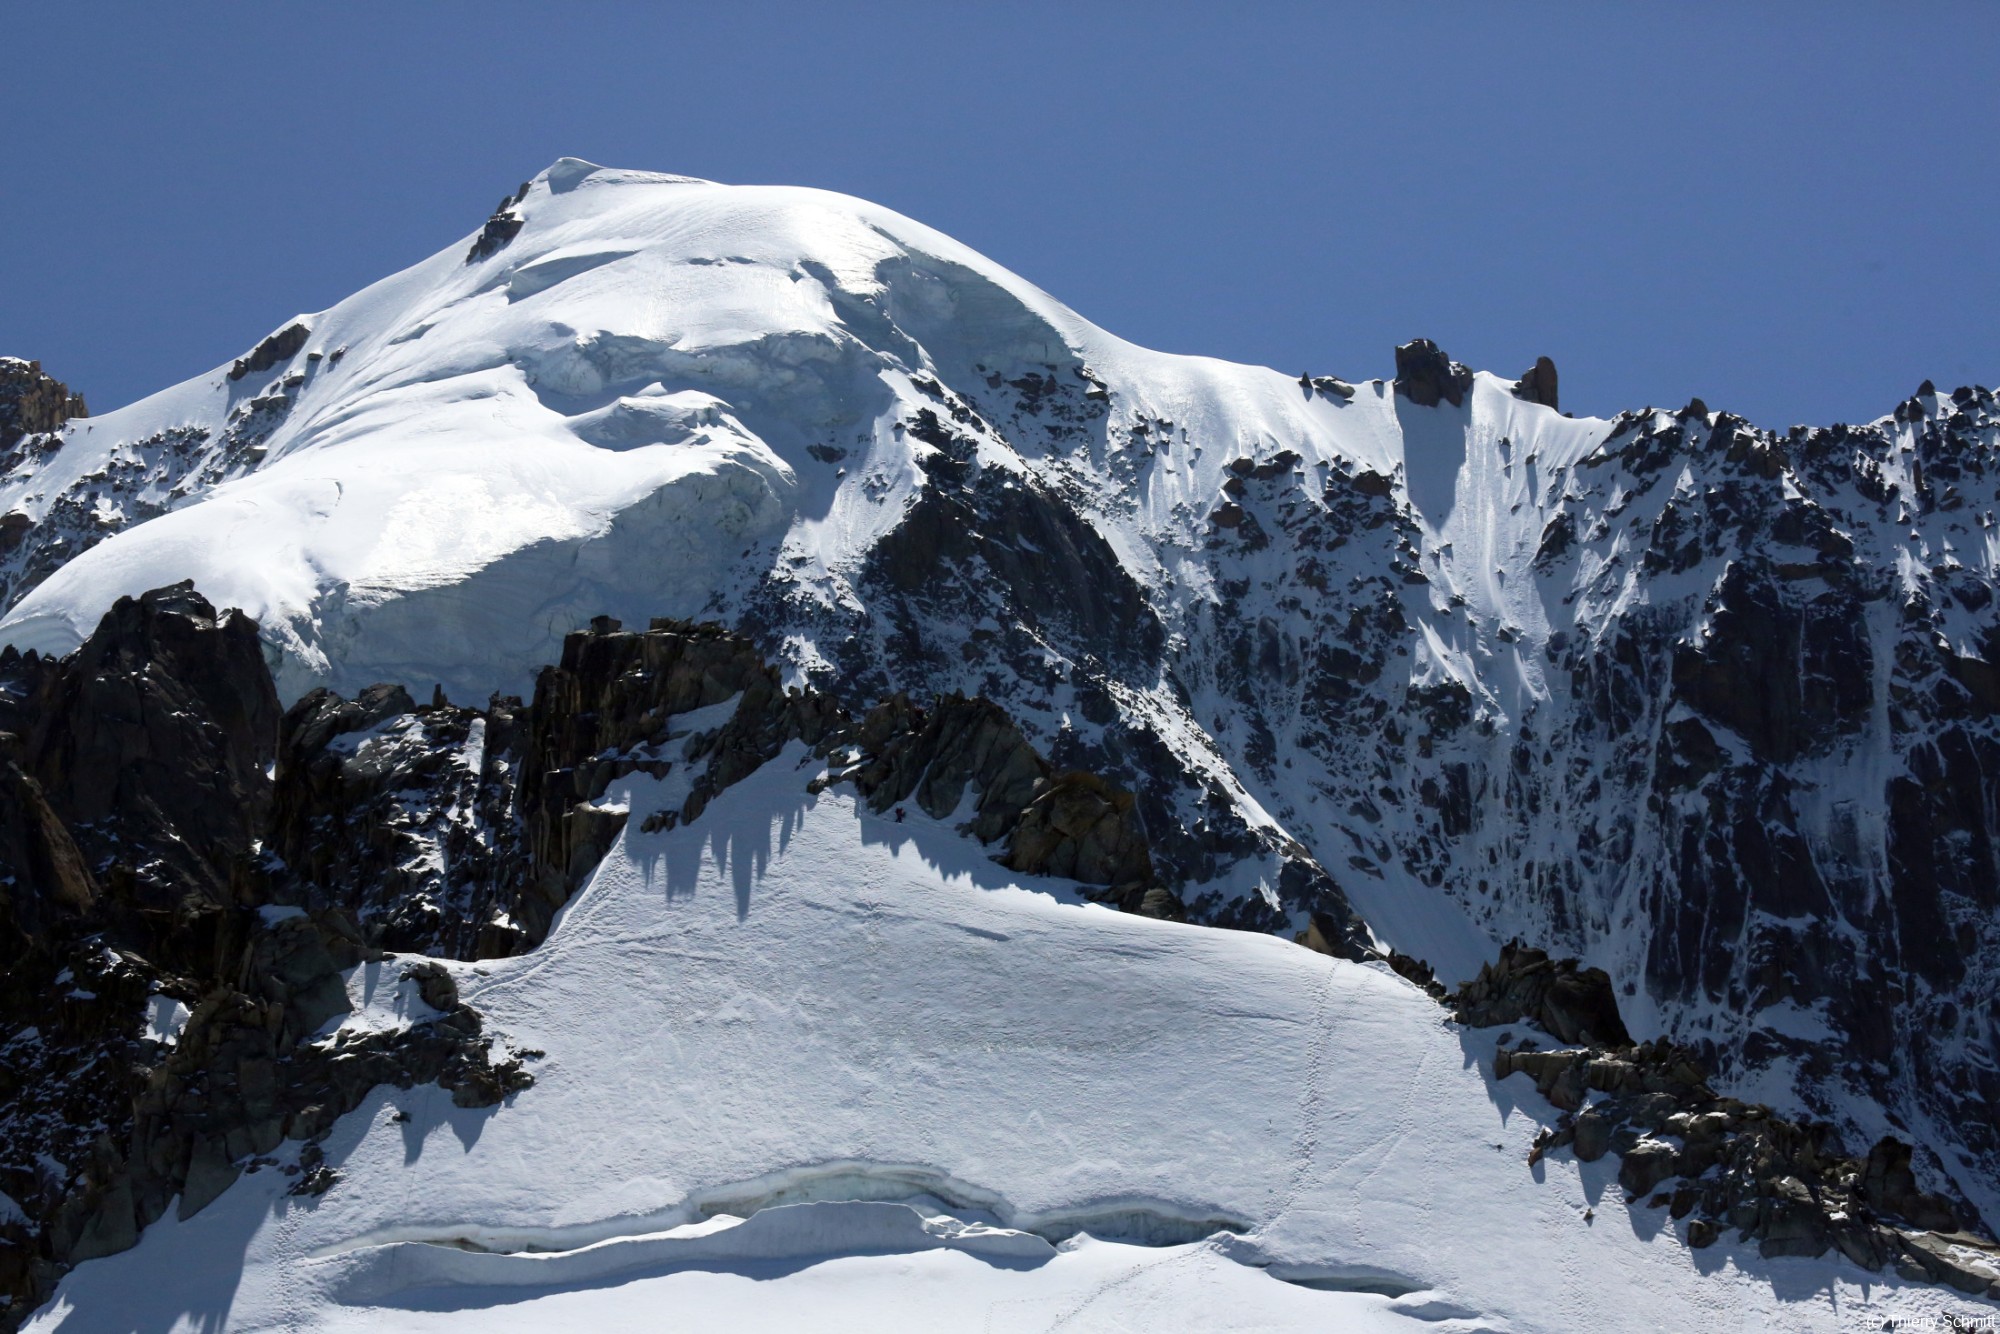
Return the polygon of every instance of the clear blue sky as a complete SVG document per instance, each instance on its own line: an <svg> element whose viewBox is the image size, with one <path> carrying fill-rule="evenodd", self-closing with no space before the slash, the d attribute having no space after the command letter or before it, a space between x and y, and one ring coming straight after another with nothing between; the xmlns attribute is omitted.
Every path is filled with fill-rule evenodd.
<svg viewBox="0 0 2000 1334"><path fill-rule="evenodd" d="M471 232L502 194L561 154L730 181L811 184L869 197L960 237L1123 336L1156 347L1360 378L1389 373L1394 342L1429 335L1462 361L1513 375L1546 352L1559 362L1565 406L1590 413L1701 397L1770 425L1864 419L1888 410L1926 376L1943 386L2000 380L2000 5L1666 5L904 4L340 4L48 4L10 8L0 103L10 169L0 205L0 353L38 357L103 411L229 359L295 312L316 309Z"/></svg>

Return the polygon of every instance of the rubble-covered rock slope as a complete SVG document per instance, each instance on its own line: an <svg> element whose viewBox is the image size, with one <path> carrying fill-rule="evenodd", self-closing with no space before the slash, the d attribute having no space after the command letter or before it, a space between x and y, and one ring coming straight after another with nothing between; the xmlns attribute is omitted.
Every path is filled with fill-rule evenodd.
<svg viewBox="0 0 2000 1334"><path fill-rule="evenodd" d="M1457 1021L1476 1027L1525 1022L1571 1046L1543 1051L1531 1036L1510 1047L1511 1033L1503 1034L1493 1057L1496 1078L1523 1073L1562 1115L1537 1136L1528 1160L1565 1147L1584 1163L1616 1153L1620 1160L1617 1180L1632 1206L1668 1210L1673 1219L1687 1218L1687 1243L1697 1251L1713 1245L1727 1226L1743 1241L1755 1240L1762 1256L1822 1256L1834 1249L1868 1271L1890 1267L1906 1278L1945 1283L1971 1294L2000 1293L2000 1250L1969 1206L1918 1188L1909 1144L1884 1136L1860 1159L1846 1155L1837 1126L1777 1116L1769 1107L1717 1094L1696 1054L1665 1040L1634 1043L1624 1026L1608 975L1512 942L1476 978L1446 999Z"/></svg>
<svg viewBox="0 0 2000 1334"><path fill-rule="evenodd" d="M1704 405L1572 419L1545 358L1516 380L1470 371L1422 339L1396 349L1393 378L1284 373L1134 348L958 243L884 209L813 190L736 187L562 160L510 195L477 234L323 312L293 319L215 372L98 418L29 362L0 365L0 638L49 675L124 600L177 578L256 623L272 680L272 780L234 769L236 819L314 922L338 912L364 948L494 958L532 948L621 824L604 786L648 766L641 698L589 719L579 702L625 668L592 655L691 653L689 709L748 690L769 701L685 796L692 819L737 764L852 728L867 799L947 812L961 789L893 760L890 736L980 778L977 834L1128 909L1276 934L1457 986L1519 937L1606 972L1629 1037L1684 1051L1716 1090L1858 1143L1915 1145L1910 1170L1972 1226L2000 1212L2000 648L2000 408L1985 388L1922 389L1877 422L1773 432ZM20 842L71 899L101 901L94 820L48 797L72 844ZM255 898L191 843L166 840L129 876ZM596 618L714 620L736 638L605 634L568 639Z"/></svg>

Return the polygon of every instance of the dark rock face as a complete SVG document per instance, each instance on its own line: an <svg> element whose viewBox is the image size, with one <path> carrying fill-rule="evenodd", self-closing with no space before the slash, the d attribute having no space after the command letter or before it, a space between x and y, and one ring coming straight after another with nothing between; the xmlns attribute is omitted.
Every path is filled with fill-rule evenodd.
<svg viewBox="0 0 2000 1334"><path fill-rule="evenodd" d="M117 603L88 641L67 660L0 653L0 1015L0 1189L22 1206L27 1221L0 1226L0 1328L15 1328L72 1263L128 1247L176 1195L189 1215L289 1139L307 1142L290 1170L312 1191L332 1184L315 1144L374 1085L439 1081L465 1106L488 1106L531 1082L517 1059L494 1060L477 1016L455 1001L405 1029L319 1036L322 1026L350 1008L341 972L373 955L354 928L350 903L326 902L309 911L288 904L289 876L257 846L271 824L279 713L254 626L238 613L219 613L184 584ZM146 1031L148 1010L176 1006L187 1018L177 1034Z"/></svg>
<svg viewBox="0 0 2000 1334"><path fill-rule="evenodd" d="M864 759L844 772L878 814L912 798L932 818L945 819L959 807L969 782L980 794L967 830L985 844L1006 836L1050 777L1050 767L1006 714L989 701L956 695L938 698L927 710L898 695L876 706L842 736Z"/></svg>
<svg viewBox="0 0 2000 1334"><path fill-rule="evenodd" d="M305 324L294 322L262 339L248 354L234 362L228 374L230 381L239 381L252 374L265 371L296 356L304 347L310 336L310 329Z"/></svg>
<svg viewBox="0 0 2000 1334"><path fill-rule="evenodd" d="M517 235L525 224L525 219L509 211L497 212L488 219L467 255L467 263L472 263L488 257L501 249Z"/></svg>
<svg viewBox="0 0 2000 1334"><path fill-rule="evenodd" d="M1533 367L1519 378L1513 391L1515 396L1527 402L1540 404L1559 411L1558 377L1555 365L1549 357L1538 357Z"/></svg>
<svg viewBox="0 0 2000 1334"><path fill-rule="evenodd" d="M1520 1021L1532 1022L1565 1043L1628 1046L1633 1041L1622 1020L1608 975L1600 968L1580 968L1575 959L1551 960L1545 952L1512 942L1504 947L1498 960L1483 967L1478 977L1455 992L1449 1002L1458 1021L1478 1028Z"/></svg>
<svg viewBox="0 0 2000 1334"><path fill-rule="evenodd" d="M1132 795L1087 772L1057 772L991 701L948 695L923 708L898 695L853 720L834 700L813 690L788 689L748 640L712 625L658 619L642 633L602 618L590 630L567 637L561 662L541 672L532 704L497 697L483 710L414 702L400 686L376 685L351 702L321 689L302 698L283 718L269 842L287 898L318 911L341 911L366 946L470 960L521 953L544 939L556 912L588 877L624 827L624 810L599 803L614 782L629 775L685 775L689 791L681 806L650 818L649 831L695 820L715 797L797 741L837 763L827 782L851 782L877 813L913 800L937 819L953 812L969 787L978 794L966 832L988 844L1014 869L1075 880L1136 911L1179 912L1178 900L1156 880Z"/></svg>
<svg viewBox="0 0 2000 1334"><path fill-rule="evenodd" d="M526 219L518 212L518 206L525 198L531 183L523 183L515 194L504 198L485 224L468 253L465 262L469 265L490 256L506 246L523 228Z"/></svg>
<svg viewBox="0 0 2000 1334"><path fill-rule="evenodd" d="M751 773L792 739L817 743L839 715L833 703L816 695L789 692L748 642L715 626L661 620L645 633L622 632L616 622L600 620L592 631L567 637L561 662L539 676L517 800L526 848L526 880L516 892L510 912L528 946L539 941L554 913L595 865L623 827L624 815L594 805L614 779L639 771L662 778L679 766L698 769L678 820L694 820L717 793ZM737 703L707 729L691 728L684 716L727 704Z"/></svg>
<svg viewBox="0 0 2000 1334"><path fill-rule="evenodd" d="M40 783L23 771L19 763L18 741L12 734L0 733L0 866L20 869L14 878L0 885L0 932L13 946L44 937L62 920L84 917L96 904L100 893L84 856L65 825L50 806Z"/></svg>
<svg viewBox="0 0 2000 1334"><path fill-rule="evenodd" d="M875 550L862 581L909 617L967 616L975 619L996 608L1007 608L1021 624L1006 635L1009 665L1032 676L1030 645L1049 640L1129 666L1157 653L1163 636L1158 619L1103 537L1058 496L1032 478L1011 477L975 467L976 438L945 409L944 415L925 408L908 427L909 434L941 451L927 462L928 483L921 499ZM1046 409L1065 388L1041 390L1029 396ZM909 642L904 652L939 653L945 646ZM1051 568L1070 572L1062 581L1050 580ZM961 403L958 409L973 421L977 416Z"/></svg>
<svg viewBox="0 0 2000 1334"><path fill-rule="evenodd" d="M1765 1106L1717 1095L1696 1053L1667 1041L1631 1043L1603 973L1511 944L1496 963L1446 1001L1459 1021L1480 1028L1527 1019L1575 1046L1544 1052L1531 1040L1495 1051L1494 1078L1526 1073L1562 1117L1537 1137L1529 1162L1566 1147L1586 1163L1615 1152L1620 1158L1618 1178L1632 1205L1668 1209L1672 1219L1688 1219L1686 1238L1695 1249L1714 1244L1725 1227L1736 1228L1738 1243L1756 1240L1761 1256L1820 1256L1835 1248L1868 1270L1894 1269L1904 1278L1949 1285L1971 1294L2000 1296L2000 1247L1987 1235L1964 1230L1972 1216L1946 1197L1919 1188L1908 1143L1884 1137L1861 1159L1847 1155L1832 1124L1786 1119ZM1592 1010L1598 1031L1619 1037L1572 1037L1578 1009ZM1555 1001L1566 990L1574 1008Z"/></svg>
<svg viewBox="0 0 2000 1334"><path fill-rule="evenodd" d="M89 416L84 397L43 372L39 362L0 356L0 476L10 470L19 459L14 453L25 437L42 435L60 430L68 420Z"/></svg>
<svg viewBox="0 0 2000 1334"><path fill-rule="evenodd" d="M1574 842L1538 858L1519 895L1570 948L1587 948L1614 912L1636 912L1648 925L1644 957L1627 960L1673 1025L1725 1075L1772 1066L1790 1071L1804 1108L1839 1122L1853 1102L1875 1102L1919 1136L1965 1146L1990 1209L2000 1177L2000 1131L1980 1109L2000 1096L1992 1050L1990 999L2000 981L2000 785L2000 728L1983 692L2000 644L1992 626L1991 576L1910 538L1920 514L1948 522L1965 497L1993 487L1996 440L1992 402L1971 402L1884 428L1758 433L1730 416L1648 414L1620 420L1602 449L1577 469L1579 495L1561 511L1577 543L1548 561L1546 579L1574 604L1579 629L1547 646L1558 689L1544 719L1522 726L1507 800L1567 812ZM1694 577L1701 591L1604 618L1596 609L1623 595L1629 579L1666 586ZM1817 1009L1831 1029L1824 1041L1789 1037L1780 1015ZM1617 568L1594 565L1612 542L1630 543Z"/></svg>
<svg viewBox="0 0 2000 1334"><path fill-rule="evenodd" d="M1182 918L1185 911L1177 896L1155 881L1148 842L1131 794L1086 771L1056 772L1025 738L1018 726L990 701L956 695L937 698L927 710L899 695L874 708L859 722L829 735L830 745L860 758L831 781L851 781L878 814L913 799L932 818L945 818L960 807L969 785L977 794L972 817L960 828L985 844L1006 840L998 861L1022 873L1069 879L1103 890L1090 896L1145 915Z"/></svg>
<svg viewBox="0 0 2000 1334"><path fill-rule="evenodd" d="M496 697L485 710L456 707L441 700L419 707L400 686L378 685L351 701L317 689L288 709L281 723L269 848L283 863L293 897L307 907L349 910L366 943L374 948L468 959L513 953L513 937L496 925L504 919L519 841L513 818L520 744L520 701Z"/></svg>
<svg viewBox="0 0 2000 1334"><path fill-rule="evenodd" d="M820 749L844 757L848 766L825 781L852 781L878 813L914 797L928 814L940 819L955 809L969 786L978 794L972 818L959 828L987 844L1005 841L997 860L1023 873L1074 879L1085 896L1130 912L1176 920L1218 919L1211 905L1191 906L1157 876L1158 862L1133 796L1090 771L1057 771L1026 739L1019 727L990 701L942 696L923 709L899 695L874 708L860 722L829 733ZM1326 952L1352 959L1375 958L1367 930L1332 882L1303 859L1285 863L1280 891L1287 900L1322 905L1314 917Z"/></svg>
<svg viewBox="0 0 2000 1334"><path fill-rule="evenodd" d="M612 783L628 774L695 770L691 795L675 819L695 817L714 794L756 768L790 738L819 739L837 712L825 699L786 691L749 644L714 627L663 621L641 634L602 619L592 630L567 637L562 662L541 672L532 705L498 696L480 710L437 699L420 707L400 685L375 685L350 702L327 690L311 691L287 712L282 725L270 848L283 860L290 892L300 903L348 910L368 946L468 960L517 954L541 943L557 911L596 866L624 826L623 813L597 804ZM733 708L697 728L687 717L735 700Z"/></svg>
<svg viewBox="0 0 2000 1334"><path fill-rule="evenodd" d="M602 618L591 630L567 637L562 661L541 673L532 705L497 698L484 710L417 704L399 687L377 685L350 702L322 689L304 697L283 720L271 841L297 902L348 912L367 946L472 959L519 953L541 942L556 912L585 880L624 827L623 810L598 804L613 783L629 774L687 774L688 794L680 807L650 818L649 831L693 821L717 795L797 741L836 763L826 782L850 782L878 814L911 800L937 819L957 809L968 788L977 794L966 832L991 845L1013 870L1074 880L1108 902L1159 915L1181 915L1179 899L1155 878L1147 837L1131 794L1086 771L1057 771L991 701L946 695L922 707L896 695L855 720L832 699L813 690L788 689L748 640L710 624L657 620L642 633ZM1365 940L1365 930L1345 911L1337 931L1345 941Z"/></svg>
<svg viewBox="0 0 2000 1334"><path fill-rule="evenodd" d="M279 709L253 623L237 612L218 614L187 583L117 602L98 629L36 700L25 746L25 766L39 778L52 806L61 811L113 896L141 911L171 911L192 893L217 906L234 903L269 810L271 766Z"/></svg>
<svg viewBox="0 0 2000 1334"><path fill-rule="evenodd" d="M1395 391L1420 406L1435 407L1442 401L1457 407L1462 406L1472 383L1472 371L1453 361L1430 339L1416 339L1395 348Z"/></svg>
<svg viewBox="0 0 2000 1334"><path fill-rule="evenodd" d="M1088 772L1072 771L1041 784L1010 835L1005 864L1016 870L1075 879L1086 883L1114 885L1151 883L1152 869L1143 832L1137 827L1132 797Z"/></svg>

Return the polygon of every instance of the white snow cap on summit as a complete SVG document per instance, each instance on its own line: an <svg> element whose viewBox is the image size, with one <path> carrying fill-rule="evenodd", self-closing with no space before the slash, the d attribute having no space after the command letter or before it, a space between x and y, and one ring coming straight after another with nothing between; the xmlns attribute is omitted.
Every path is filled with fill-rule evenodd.
<svg viewBox="0 0 2000 1334"><path fill-rule="evenodd" d="M1495 494L1468 506L1458 489L1491 484L1466 457L1464 411L1436 424L1439 439L1407 435L1384 386L1365 386L1350 405L1302 395L1292 375L1208 359L1147 352L1098 329L1035 287L939 233L874 204L814 189L723 186L688 176L610 169L566 156L538 175L511 208L520 230L484 258L467 258L472 236L314 316L292 355L236 378L228 366L75 428L46 468L0 482L0 506L43 520L67 488L127 463L137 471L174 432L203 432L214 466L132 497L165 514L118 530L59 569L0 620L0 641L56 653L75 646L116 598L189 577L215 604L241 607L262 624L287 698L320 683L348 690L379 679L439 679L457 698L524 689L529 673L592 616L728 614L770 573L831 604L849 596L846 582L919 487L925 446L900 426L930 401L914 381L1008 375L1059 363L1090 368L1125 413L1175 422L1169 460L1135 493L1103 495L1095 519L1135 576L1153 585L1188 539L1187 507L1221 484L1227 449L1280 440L1315 464L1334 460L1389 474L1403 464L1440 521L1487 545L1527 542ZM1588 449L1603 428L1512 399L1501 382L1482 376L1469 413L1475 438L1533 438L1550 461ZM1016 470L1038 461L995 447L981 462ZM1501 590L1481 584L1475 595L1504 605Z"/></svg>

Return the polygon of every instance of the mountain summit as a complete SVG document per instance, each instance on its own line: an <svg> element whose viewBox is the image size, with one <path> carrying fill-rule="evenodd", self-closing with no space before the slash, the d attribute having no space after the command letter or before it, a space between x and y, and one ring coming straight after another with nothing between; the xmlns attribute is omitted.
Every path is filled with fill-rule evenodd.
<svg viewBox="0 0 2000 1334"><path fill-rule="evenodd" d="M1649 1293L1805 1330L1826 1314L1790 1303L1786 1264L1847 1295L1901 1264L1883 1310L1926 1310L1938 1271L1895 1236L1957 1236L1971 1256L2000 1214L2000 491L2000 408L1986 389L1924 390L1872 424L1771 432L1707 406L1568 417L1547 357L1518 379L1471 371L1422 338L1395 349L1393 377L1319 366L1300 375L1136 348L953 240L885 209L831 193L607 169L566 157L504 198L477 232L326 311L288 321L224 367L103 417L43 412L0 448L0 700L61 838L20 835L87 921L148 863L104 842L42 771L56 708L121 663L165 661L157 636L256 635L271 715L237 769L242 825L207 890L259 941L294 909L341 938L348 1008L286 1020L295 1049L462 1012L510 1045L377 1037L420 1092L441 1077L506 1106L355 1091L309 1126L345 1178L295 1224L249 1176L205 1210L65 1280L76 1311L155 1262L252 1240L241 1320L340 1319L426 1291L601 1285L600 1276L915 1250L1051 1314L1146 1269L1146 1245L1182 1248L1187 1272L1304 1323L1331 1286L1351 1320L1577 1329L1591 1295L1559 1274L1579 1255L1633 1306L1590 1323L1650 1329ZM1429 994L1460 986L1453 1009L1596 1054L1570 1063L1445 1018ZM1905 1229L1852 1241L1821 1177ZM1707 1244L1738 1228L1738 1269L1705 1276L1678 1250ZM1720 1148L1726 1143L1788 1158L1761 1176ZM281 1151L244 1139L214 1172ZM1131 1309L1181 1300L1156 1276ZM1519 1226L1517 1259L1480 1253Z"/></svg>

